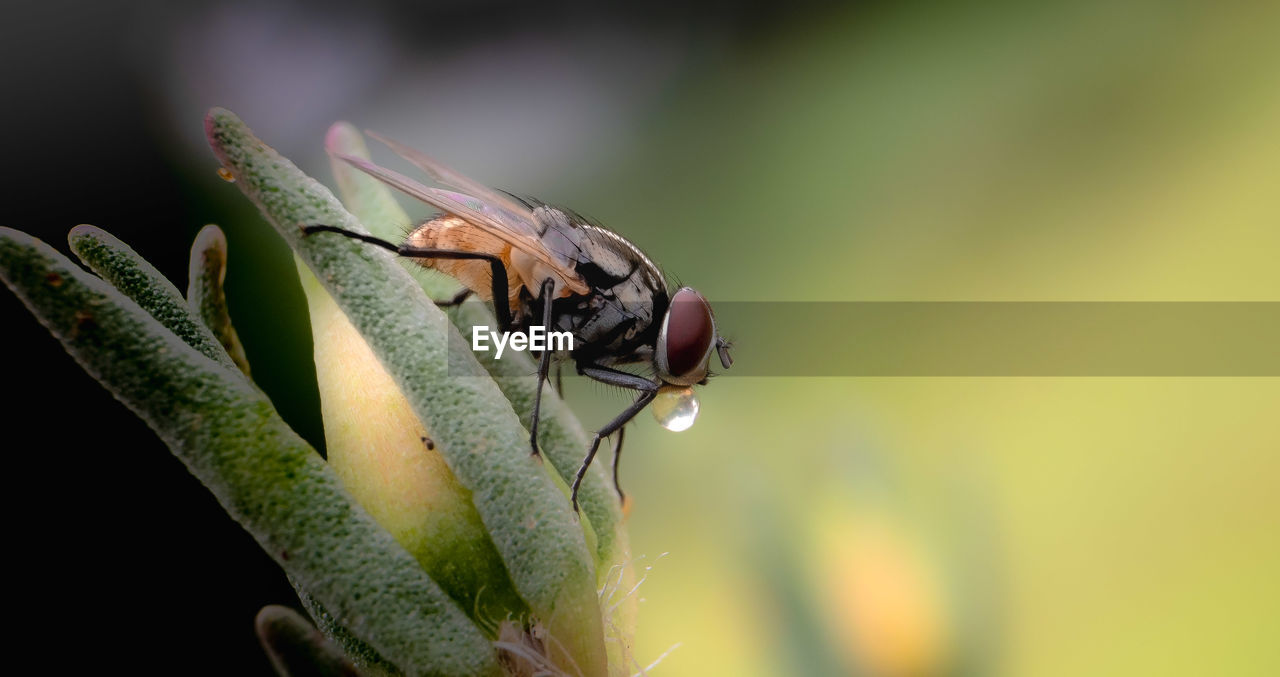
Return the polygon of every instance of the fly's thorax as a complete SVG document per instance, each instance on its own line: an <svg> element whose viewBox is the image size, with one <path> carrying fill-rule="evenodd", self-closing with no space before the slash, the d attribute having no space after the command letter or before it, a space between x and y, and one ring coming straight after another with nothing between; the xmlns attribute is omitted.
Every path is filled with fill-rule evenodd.
<svg viewBox="0 0 1280 677"><path fill-rule="evenodd" d="M563 262L588 288L588 293L577 293L564 287L557 272L543 260L516 249L512 251L512 269L527 283L514 307L514 325L523 328L542 323L544 306L539 281L553 279L557 283L552 310L551 329L571 332L575 338L575 355L627 362L647 360L657 335L657 321L665 309L666 297L665 285L657 268L638 248L617 234L584 221L557 208L539 204L533 211L538 227L539 240L553 260Z"/></svg>
<svg viewBox="0 0 1280 677"><path fill-rule="evenodd" d="M656 289L665 289L665 284L657 267L638 247L617 233L585 221L580 217L567 214L564 210L543 205L533 211L539 227L539 237L546 250L559 262L573 268L592 289L609 289L624 279L636 275L644 286Z"/></svg>
<svg viewBox="0 0 1280 677"><path fill-rule="evenodd" d="M647 361L657 338L660 322L668 302L667 292L660 273L652 262L630 243L610 231L588 227L591 244L609 255L597 257L578 267L578 273L598 290L590 307L594 312L583 324L585 332L593 335L602 355L613 357L625 362Z"/></svg>
<svg viewBox="0 0 1280 677"><path fill-rule="evenodd" d="M558 331L569 331L575 335L575 357L606 363L649 362L658 329L661 304L665 304L665 296L656 300L649 295L639 296L626 295L626 302L617 295L614 288L587 295L577 295L557 300L553 308L553 321Z"/></svg>

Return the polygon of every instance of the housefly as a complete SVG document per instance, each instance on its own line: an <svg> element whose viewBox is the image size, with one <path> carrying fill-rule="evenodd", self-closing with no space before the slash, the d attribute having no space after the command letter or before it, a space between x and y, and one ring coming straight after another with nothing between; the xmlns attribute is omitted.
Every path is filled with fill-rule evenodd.
<svg viewBox="0 0 1280 677"><path fill-rule="evenodd" d="M640 249L626 239L567 210L486 187L419 152L372 133L374 137L449 190L430 187L361 158L334 152L336 157L392 187L443 212L412 230L401 245L325 224L304 226L305 233L333 232L377 245L457 279L466 289L441 305L458 304L472 294L492 303L501 331L523 333L540 322L544 330L572 333L574 349L554 354L549 349L540 355L537 387L529 431L532 454L538 455L537 434L542 390L549 374L552 359L572 361L579 375L639 393L632 404L596 432L572 484L571 502L576 512L579 486L603 439L617 432L614 447L614 485L622 498L617 473L623 426L659 396L680 400L675 408L697 407L689 386L706 384L713 352L725 369L731 366L729 343L718 333L710 304L699 292L685 285L670 291L660 270ZM649 368L650 378L617 368L626 364Z"/></svg>

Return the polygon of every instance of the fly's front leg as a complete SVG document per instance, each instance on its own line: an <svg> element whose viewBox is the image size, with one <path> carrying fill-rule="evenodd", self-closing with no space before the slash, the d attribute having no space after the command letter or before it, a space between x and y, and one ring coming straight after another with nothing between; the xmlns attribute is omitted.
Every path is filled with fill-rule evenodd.
<svg viewBox="0 0 1280 677"><path fill-rule="evenodd" d="M642 392L640 396L625 410L598 431L595 434L587 454L582 463L572 484L571 499L574 511L578 511L577 495L582 481L588 468L597 452L602 439L619 430L653 401L661 385L630 373L598 365L586 366L579 365L579 373L601 382ZM615 489L617 483L615 474Z"/></svg>
<svg viewBox="0 0 1280 677"><path fill-rule="evenodd" d="M530 426L530 442L533 455L539 456L537 436L540 413L540 408L543 386L549 376L550 360L552 351L547 347L542 352L540 359L534 405L532 412ZM549 278L544 281L540 292L544 307L543 318L543 330L549 330L552 316L552 295L555 281Z"/></svg>

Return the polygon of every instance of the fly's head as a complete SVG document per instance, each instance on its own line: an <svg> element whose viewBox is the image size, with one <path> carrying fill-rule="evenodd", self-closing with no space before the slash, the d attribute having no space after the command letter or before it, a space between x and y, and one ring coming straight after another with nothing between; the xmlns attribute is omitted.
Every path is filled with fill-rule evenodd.
<svg viewBox="0 0 1280 677"><path fill-rule="evenodd" d="M682 287L674 294L663 318L655 349L654 361L658 376L665 384L677 386L688 386L705 383L708 376L711 357L714 352L718 352L722 366L727 369L732 363L728 343L717 333L713 314L709 303L700 293L689 287Z"/></svg>
<svg viewBox="0 0 1280 677"><path fill-rule="evenodd" d="M718 353L722 366L727 369L732 363L728 342L718 335L710 305L700 293L690 287L681 287L673 295L664 315L654 350L653 361L658 378L664 382L653 403L653 413L658 422L669 430L678 431L686 429L693 424L698 412L699 404L691 386L706 384L713 352Z"/></svg>

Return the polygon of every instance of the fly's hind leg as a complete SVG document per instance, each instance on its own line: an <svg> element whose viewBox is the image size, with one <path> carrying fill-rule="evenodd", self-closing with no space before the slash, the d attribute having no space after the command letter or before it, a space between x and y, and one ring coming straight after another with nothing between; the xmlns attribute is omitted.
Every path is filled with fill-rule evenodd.
<svg viewBox="0 0 1280 677"><path fill-rule="evenodd" d="M461 304L475 292L469 288L464 288L449 300L445 301L435 301L435 306L443 308L454 307Z"/></svg>
<svg viewBox="0 0 1280 677"><path fill-rule="evenodd" d="M335 233L381 247L406 258L427 258L461 260L483 260L490 264L494 311L502 332L509 332L512 324L512 316L507 296L508 288L508 276L502 260L496 255L480 252L413 247L408 245L397 245L373 236L334 226L322 225L303 225L302 230L307 235L323 232ZM467 296L460 294L446 304L449 305L459 303Z"/></svg>

